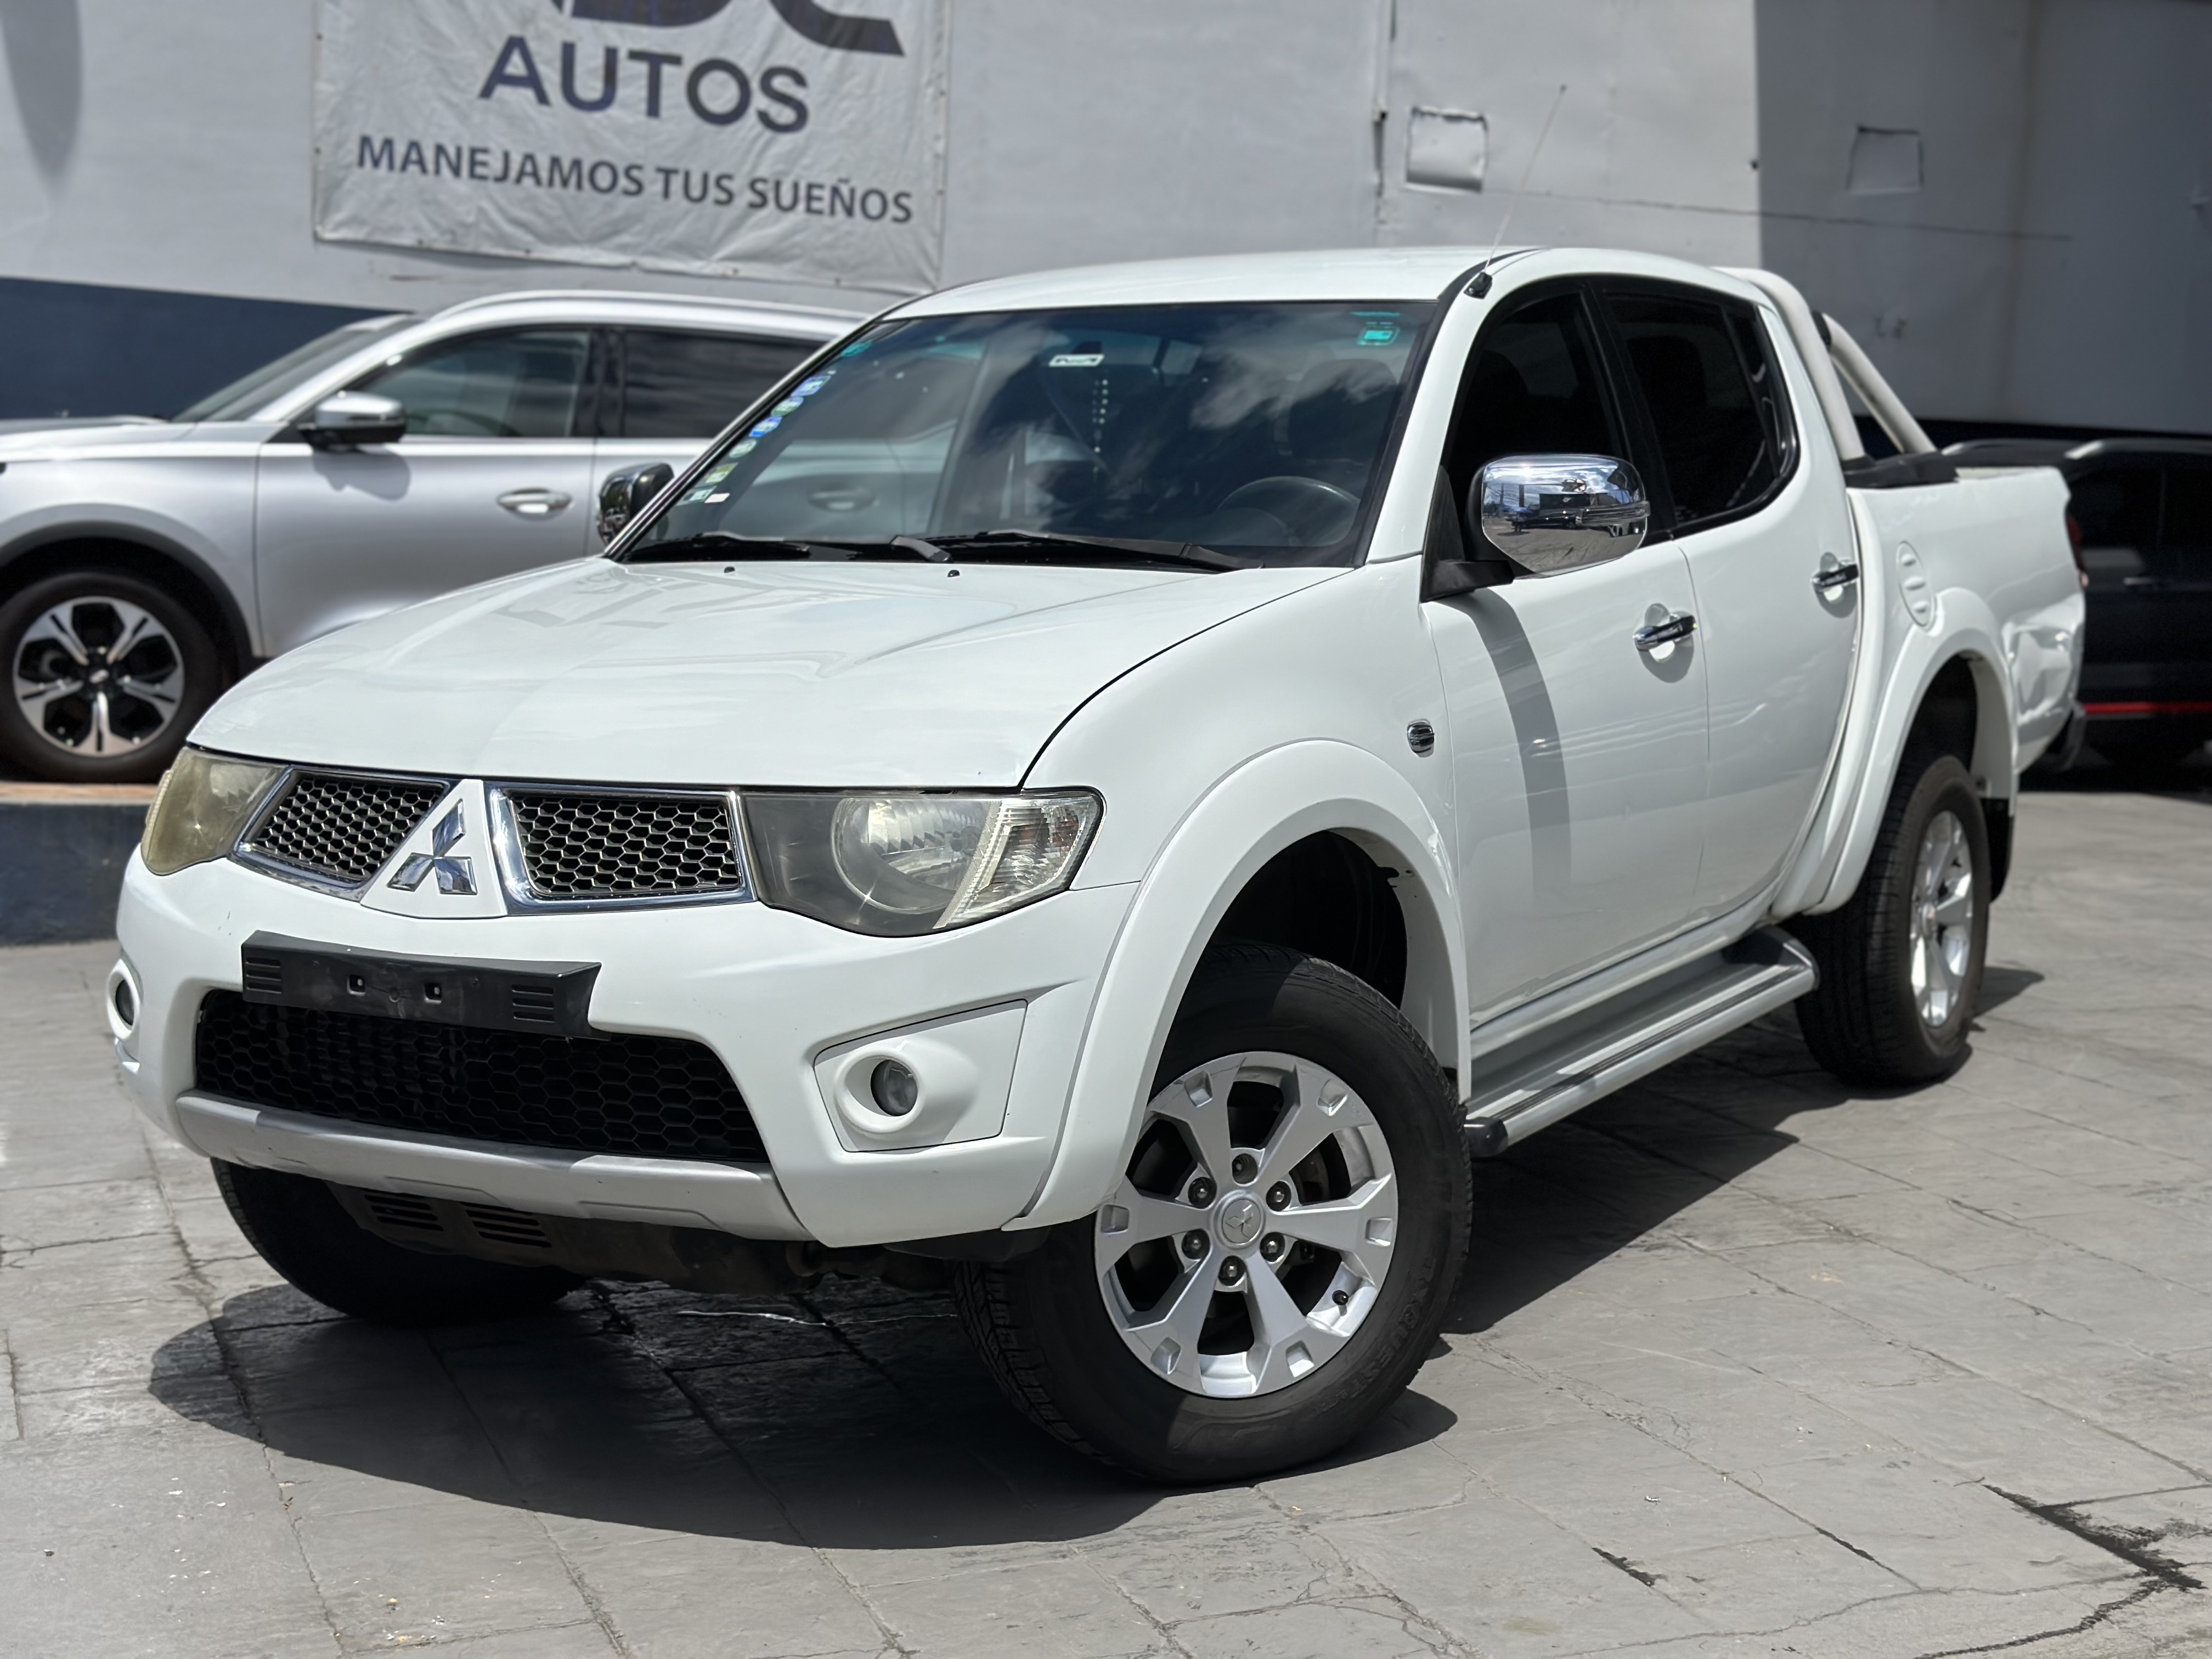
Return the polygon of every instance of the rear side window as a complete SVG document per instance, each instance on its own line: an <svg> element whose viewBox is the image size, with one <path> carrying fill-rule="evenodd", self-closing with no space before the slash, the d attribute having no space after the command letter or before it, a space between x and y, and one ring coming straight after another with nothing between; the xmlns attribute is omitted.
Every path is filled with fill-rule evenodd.
<svg viewBox="0 0 2212 1659"><path fill-rule="evenodd" d="M2072 479L2069 509L2081 532L2082 564L2093 582L2122 580L2149 572L2152 550L2159 541L2162 480L2160 470L2153 465L2119 465L2098 468Z"/></svg>
<svg viewBox="0 0 2212 1659"><path fill-rule="evenodd" d="M623 388L621 436L648 439L708 438L718 433L798 363L818 349L818 343L704 333L629 330L623 335L620 371Z"/></svg>
<svg viewBox="0 0 2212 1659"><path fill-rule="evenodd" d="M430 344L363 381L356 388L397 399L406 408L408 435L478 438L566 438L573 434L589 343L587 331L536 330L473 336Z"/></svg>
<svg viewBox="0 0 2212 1659"><path fill-rule="evenodd" d="M1645 407L1661 461L1677 531L1741 514L1764 503L1787 475L1793 438L1779 374L1754 312L1738 305L1685 295L1614 293L1608 297L1632 380Z"/></svg>
<svg viewBox="0 0 2212 1659"><path fill-rule="evenodd" d="M2167 547L2193 550L2201 557L2212 557L2212 465L2176 465L2166 470L2160 540Z"/></svg>

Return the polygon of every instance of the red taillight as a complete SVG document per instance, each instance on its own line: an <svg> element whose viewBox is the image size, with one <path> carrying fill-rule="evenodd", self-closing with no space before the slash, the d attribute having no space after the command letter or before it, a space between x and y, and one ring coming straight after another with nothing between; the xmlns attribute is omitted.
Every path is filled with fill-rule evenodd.
<svg viewBox="0 0 2212 1659"><path fill-rule="evenodd" d="M2069 510L2064 518L2071 553L2076 567L2080 585L2085 589L2089 584L2089 579L2083 556L2083 532L2077 518Z"/></svg>

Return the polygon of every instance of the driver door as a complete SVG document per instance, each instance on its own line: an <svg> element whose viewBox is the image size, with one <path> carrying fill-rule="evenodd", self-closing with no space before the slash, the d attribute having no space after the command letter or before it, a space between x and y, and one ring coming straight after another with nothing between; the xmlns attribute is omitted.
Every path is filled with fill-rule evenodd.
<svg viewBox="0 0 2212 1659"><path fill-rule="evenodd" d="M1641 628L1695 611L1688 568L1679 546L1662 542L1601 565L1501 586L1424 605L1443 683L1453 767L1472 1017L1479 1021L1662 940L1686 926L1698 870L1705 790L1706 697L1704 661L1696 636L1645 650L1634 637ZM1486 325L1470 359L1446 449L1444 471L1457 508L1483 464L1509 454L1630 454L1585 292L1578 285L1539 292Z"/></svg>
<svg viewBox="0 0 2212 1659"><path fill-rule="evenodd" d="M263 447L258 471L254 564L263 636L271 655L347 624L465 586L597 550L591 532L593 443L580 417L592 332L586 328L545 328L476 334L430 343L387 364L351 388L398 398L408 410L408 434L397 444L323 451L281 435Z"/></svg>

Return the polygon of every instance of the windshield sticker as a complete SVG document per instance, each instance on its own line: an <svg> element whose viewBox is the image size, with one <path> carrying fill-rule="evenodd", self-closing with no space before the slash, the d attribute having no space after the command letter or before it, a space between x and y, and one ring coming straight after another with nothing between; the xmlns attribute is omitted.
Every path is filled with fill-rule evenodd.
<svg viewBox="0 0 2212 1659"><path fill-rule="evenodd" d="M1355 312L1352 315L1365 325L1356 341L1358 345L1370 347L1389 346L1398 338L1401 331L1399 313L1393 312Z"/></svg>
<svg viewBox="0 0 2212 1659"><path fill-rule="evenodd" d="M773 432L782 424L782 416L773 414L753 427L748 435L751 438L757 439Z"/></svg>
<svg viewBox="0 0 2212 1659"><path fill-rule="evenodd" d="M735 444L728 453L733 459L741 459L750 453L757 447L755 439L748 438Z"/></svg>
<svg viewBox="0 0 2212 1659"><path fill-rule="evenodd" d="M1069 352L1057 354L1049 358L1047 367L1055 368L1097 368L1104 362L1103 352Z"/></svg>

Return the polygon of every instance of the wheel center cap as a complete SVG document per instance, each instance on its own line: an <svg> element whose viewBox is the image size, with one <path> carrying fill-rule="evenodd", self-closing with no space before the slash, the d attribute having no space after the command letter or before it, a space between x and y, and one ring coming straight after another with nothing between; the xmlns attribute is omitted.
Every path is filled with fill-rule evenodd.
<svg viewBox="0 0 2212 1659"><path fill-rule="evenodd" d="M1217 1217L1218 1231L1224 1243L1232 1246L1248 1245L1257 1238L1262 1228L1264 1213L1259 1201L1249 1195L1239 1194L1228 1198L1221 1206Z"/></svg>

